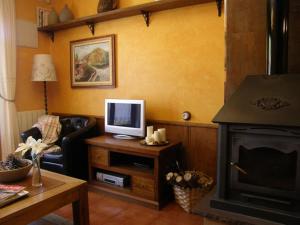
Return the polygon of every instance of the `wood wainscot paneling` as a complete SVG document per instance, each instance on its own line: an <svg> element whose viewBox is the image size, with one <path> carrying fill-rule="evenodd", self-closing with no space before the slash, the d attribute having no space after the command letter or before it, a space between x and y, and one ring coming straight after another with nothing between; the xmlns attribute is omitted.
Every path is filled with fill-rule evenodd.
<svg viewBox="0 0 300 225"><path fill-rule="evenodd" d="M146 122L150 125L154 125L154 129L161 128L166 128L167 132L167 136L168 140L172 141L178 140L182 142L183 149L180 155L182 161L185 168L191 170L199 170L204 172L211 176L216 177L216 161L217 131L217 127L216 125L185 122L180 122L160 121L152 120Z"/></svg>
<svg viewBox="0 0 300 225"><path fill-rule="evenodd" d="M215 177L216 173L216 151L217 129L214 127L190 127L189 144L187 147L187 161L190 162L189 165L190 168L202 171L210 175L211 176Z"/></svg>
<svg viewBox="0 0 300 225"><path fill-rule="evenodd" d="M185 122L160 121L158 120L147 120L147 125L153 125L155 129L162 128L166 128L167 134L167 139L172 142L173 141L180 141L182 144L182 150L179 154L179 158L182 162L184 168L191 170L198 170L202 171L215 178L216 176L216 169L217 127L216 125ZM96 119L98 128L101 133L104 133L104 117L98 116L94 116ZM74 115L74 114L53 113L54 115L67 116ZM80 115L83 116L90 116L92 115Z"/></svg>

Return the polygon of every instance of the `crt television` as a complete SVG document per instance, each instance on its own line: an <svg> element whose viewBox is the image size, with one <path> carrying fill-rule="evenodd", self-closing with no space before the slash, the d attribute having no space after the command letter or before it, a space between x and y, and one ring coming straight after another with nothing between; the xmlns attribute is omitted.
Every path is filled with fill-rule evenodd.
<svg viewBox="0 0 300 225"><path fill-rule="evenodd" d="M136 100L114 99L105 99L105 132L110 133L119 134L114 136L117 138L129 139L133 138L132 136L145 137L145 104L144 100Z"/></svg>

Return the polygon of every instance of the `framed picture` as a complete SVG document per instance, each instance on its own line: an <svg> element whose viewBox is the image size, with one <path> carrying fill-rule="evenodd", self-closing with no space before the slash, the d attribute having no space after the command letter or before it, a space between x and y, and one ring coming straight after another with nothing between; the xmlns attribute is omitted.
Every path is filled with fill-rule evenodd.
<svg viewBox="0 0 300 225"><path fill-rule="evenodd" d="M71 69L71 84L72 88L82 87L115 88L115 60L114 58L115 54L114 43L115 35L109 35L100 37L78 40L70 42L71 62L70 61Z"/></svg>

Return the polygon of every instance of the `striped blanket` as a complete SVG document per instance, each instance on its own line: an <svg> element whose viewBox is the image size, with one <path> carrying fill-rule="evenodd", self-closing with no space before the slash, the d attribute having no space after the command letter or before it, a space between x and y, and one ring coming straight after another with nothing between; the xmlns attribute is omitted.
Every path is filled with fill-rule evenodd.
<svg viewBox="0 0 300 225"><path fill-rule="evenodd" d="M44 115L40 117L39 118L37 123L33 125L33 127L37 127L40 131L42 135L42 142L48 145L48 148L43 151L43 153L47 153L60 151L60 147L56 145L55 144L59 137L60 132L62 127L59 121L59 117L58 116L48 115Z"/></svg>

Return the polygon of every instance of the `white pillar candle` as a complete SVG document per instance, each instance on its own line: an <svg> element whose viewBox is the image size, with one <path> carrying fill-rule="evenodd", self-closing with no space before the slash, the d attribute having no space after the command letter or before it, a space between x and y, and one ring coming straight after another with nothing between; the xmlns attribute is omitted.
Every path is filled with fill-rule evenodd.
<svg viewBox="0 0 300 225"><path fill-rule="evenodd" d="M160 137L161 142L166 142L167 141L166 136L166 129L165 128L162 128L158 129L158 130Z"/></svg>
<svg viewBox="0 0 300 225"><path fill-rule="evenodd" d="M154 135L153 136L154 142L159 143L160 143L160 135L158 131L154 131Z"/></svg>
<svg viewBox="0 0 300 225"><path fill-rule="evenodd" d="M153 133L153 126L147 126L147 137L152 137Z"/></svg>

